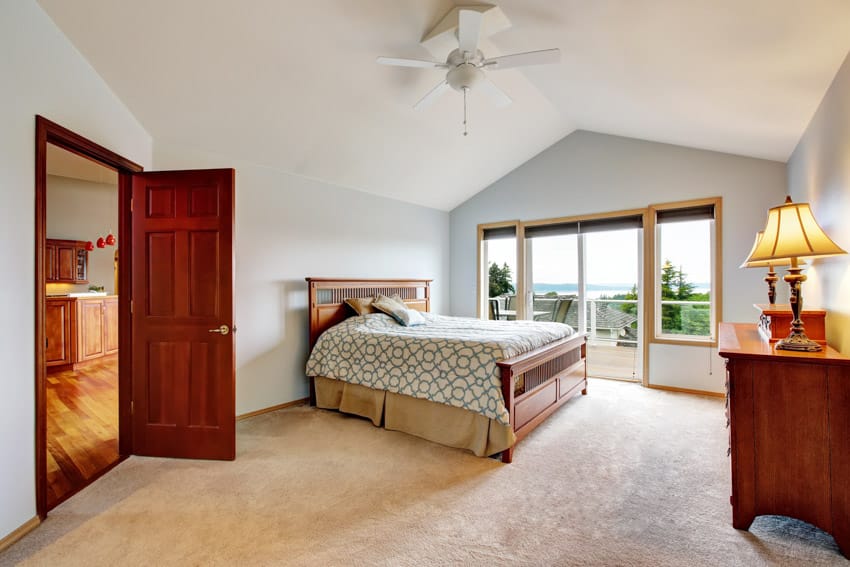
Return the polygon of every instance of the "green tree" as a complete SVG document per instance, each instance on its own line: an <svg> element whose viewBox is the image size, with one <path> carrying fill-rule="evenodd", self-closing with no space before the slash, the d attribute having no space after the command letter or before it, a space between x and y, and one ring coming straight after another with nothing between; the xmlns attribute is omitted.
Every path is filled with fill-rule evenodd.
<svg viewBox="0 0 850 567"><path fill-rule="evenodd" d="M676 272L675 282L676 288L676 298L679 300L688 300L692 297L695 286L686 279L687 275L680 268Z"/></svg>
<svg viewBox="0 0 850 567"><path fill-rule="evenodd" d="M662 331L666 333L705 336L710 334L710 310L708 305L661 305ZM709 293L694 293L695 285L687 280L687 274L680 268L676 268L669 260L665 260L662 267L661 282L661 299L675 301L709 301Z"/></svg>
<svg viewBox="0 0 850 567"><path fill-rule="evenodd" d="M509 267L505 262L501 268L494 262L489 265L489 297L496 297L503 294L515 293L515 288L512 282L511 271Z"/></svg>

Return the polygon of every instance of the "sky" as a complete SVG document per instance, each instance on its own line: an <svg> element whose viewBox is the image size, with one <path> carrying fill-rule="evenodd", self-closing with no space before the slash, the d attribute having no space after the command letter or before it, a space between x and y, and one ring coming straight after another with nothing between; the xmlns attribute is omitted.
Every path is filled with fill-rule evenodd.
<svg viewBox="0 0 850 567"><path fill-rule="evenodd" d="M600 232L586 234L586 284L637 284L639 271L639 228L625 230ZM710 224L707 220L671 223L659 225L659 238L661 245L661 258L669 260L684 271L689 281L695 283L707 283L711 281L710 250ZM578 276L577 236L556 236L531 239L533 281L537 283L577 283ZM488 260L501 265L506 262L516 277L516 246L515 239L488 240Z"/></svg>

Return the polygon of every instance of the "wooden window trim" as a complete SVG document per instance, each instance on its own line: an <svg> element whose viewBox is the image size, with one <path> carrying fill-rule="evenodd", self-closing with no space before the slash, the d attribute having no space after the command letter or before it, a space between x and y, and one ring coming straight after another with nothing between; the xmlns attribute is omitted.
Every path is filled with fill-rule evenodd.
<svg viewBox="0 0 850 567"><path fill-rule="evenodd" d="M485 287L488 272L485 269L483 263L484 259L483 252L484 234L485 230L508 227L515 227L516 234L515 238L517 247L516 253L517 265L517 295L524 291L524 256L521 244L524 240L523 224L517 220L478 224L477 229L477 272L476 315L479 319L484 317L486 313L484 306L483 288ZM523 309L518 307L518 318Z"/></svg>
<svg viewBox="0 0 850 567"><path fill-rule="evenodd" d="M646 350L644 376L648 375L648 350L650 344L663 344L681 346L708 347L716 347L717 328L722 317L722 196L649 205L647 212L644 236L645 249L644 259L645 289L652 292L652 301L646 303L644 325L648 332L645 342ZM658 259L656 255L657 247L657 228L656 215L659 210L685 208L706 205L714 205L713 264L712 292L714 296L712 308L713 322L712 335L708 338L659 336L656 318L657 307L656 292Z"/></svg>

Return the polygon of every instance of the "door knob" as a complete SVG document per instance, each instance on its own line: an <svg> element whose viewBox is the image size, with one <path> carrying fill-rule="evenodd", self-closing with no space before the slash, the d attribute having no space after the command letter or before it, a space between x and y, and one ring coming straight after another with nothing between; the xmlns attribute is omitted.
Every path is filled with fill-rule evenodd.
<svg viewBox="0 0 850 567"><path fill-rule="evenodd" d="M218 333L224 335L226 335L230 333L230 329L228 325L221 325L220 327L213 329L209 329L208 333Z"/></svg>

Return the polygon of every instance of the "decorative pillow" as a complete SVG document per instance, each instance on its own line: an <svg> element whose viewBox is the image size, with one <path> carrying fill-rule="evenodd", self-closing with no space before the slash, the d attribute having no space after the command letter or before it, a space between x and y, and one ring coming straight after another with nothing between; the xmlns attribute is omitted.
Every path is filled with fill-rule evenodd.
<svg viewBox="0 0 850 567"><path fill-rule="evenodd" d="M358 315L362 315L380 312L374 308L373 303L375 299L374 297L365 297L363 298L349 298L345 299L345 303Z"/></svg>
<svg viewBox="0 0 850 567"><path fill-rule="evenodd" d="M408 308L402 299L397 295L389 297L379 294L372 303L372 307L393 317L399 323L405 326L412 326L425 324L425 320L419 312Z"/></svg>

